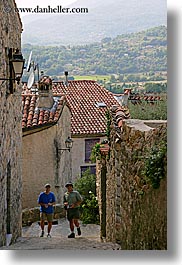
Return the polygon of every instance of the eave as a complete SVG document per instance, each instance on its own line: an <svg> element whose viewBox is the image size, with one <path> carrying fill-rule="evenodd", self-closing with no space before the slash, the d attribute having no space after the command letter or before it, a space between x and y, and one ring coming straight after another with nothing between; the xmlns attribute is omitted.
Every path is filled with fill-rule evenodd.
<svg viewBox="0 0 182 265"><path fill-rule="evenodd" d="M29 127L27 127L22 129L23 137L28 136L26 135L30 135L44 130L51 128L49 127L52 127L57 124L57 122L53 122L51 123L40 125Z"/></svg>
<svg viewBox="0 0 182 265"><path fill-rule="evenodd" d="M102 137L106 136L106 133L97 133L95 134L71 134L71 137L74 138L91 138L98 137Z"/></svg>

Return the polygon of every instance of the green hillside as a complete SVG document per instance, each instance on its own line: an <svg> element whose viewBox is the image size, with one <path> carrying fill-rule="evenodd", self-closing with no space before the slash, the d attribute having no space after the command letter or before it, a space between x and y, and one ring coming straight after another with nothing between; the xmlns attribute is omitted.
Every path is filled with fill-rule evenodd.
<svg viewBox="0 0 182 265"><path fill-rule="evenodd" d="M22 51L24 56L27 60L31 51L33 51L32 59L39 64L39 68L44 71L45 74L56 77L62 76L65 71L69 71L69 76L110 75L120 75L122 81L122 75L129 74L131 75L150 73L151 75L158 72L167 72L167 29L164 25L136 33L119 35L115 38L105 38L100 42L89 44L76 46L70 47L72 46L34 46L29 44L23 45ZM24 79L27 76L26 73Z"/></svg>

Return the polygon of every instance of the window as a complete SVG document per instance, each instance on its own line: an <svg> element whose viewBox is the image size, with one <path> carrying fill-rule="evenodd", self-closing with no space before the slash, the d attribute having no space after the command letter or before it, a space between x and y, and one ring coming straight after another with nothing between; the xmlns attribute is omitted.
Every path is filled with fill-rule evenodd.
<svg viewBox="0 0 182 265"><path fill-rule="evenodd" d="M107 105L103 102L96 102L96 107L107 107Z"/></svg>
<svg viewBox="0 0 182 265"><path fill-rule="evenodd" d="M96 143L100 142L100 138L95 138L97 139L91 139L85 140L85 162L90 162L90 157L92 149L92 148Z"/></svg>
<svg viewBox="0 0 182 265"><path fill-rule="evenodd" d="M81 177L82 177L84 172L88 169L90 169L90 173L96 175L96 166L81 166Z"/></svg>

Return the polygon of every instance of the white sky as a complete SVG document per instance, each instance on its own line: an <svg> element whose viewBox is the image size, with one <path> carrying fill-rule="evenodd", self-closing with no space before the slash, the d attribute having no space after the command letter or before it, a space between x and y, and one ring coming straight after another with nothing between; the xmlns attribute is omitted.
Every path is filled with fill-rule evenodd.
<svg viewBox="0 0 182 265"><path fill-rule="evenodd" d="M42 7L45 7L49 5L54 7L54 6L56 7L58 5L62 5L66 6L70 4L71 3L75 2L77 0L15 0L16 3L18 7L36 7L38 5Z"/></svg>

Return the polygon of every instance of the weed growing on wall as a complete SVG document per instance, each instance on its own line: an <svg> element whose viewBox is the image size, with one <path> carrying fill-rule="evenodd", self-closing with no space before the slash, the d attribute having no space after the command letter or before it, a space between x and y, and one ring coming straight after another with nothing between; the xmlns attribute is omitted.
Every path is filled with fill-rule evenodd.
<svg viewBox="0 0 182 265"><path fill-rule="evenodd" d="M166 175L167 155L167 141L162 141L161 143L152 147L148 155L145 160L145 165L144 174L146 178L146 181L150 183L154 189L155 189L159 188L161 179L163 179Z"/></svg>
<svg viewBox="0 0 182 265"><path fill-rule="evenodd" d="M111 123L111 115L109 111L110 110L106 111L106 115L105 113L106 117L106 124L107 122L106 127L106 135L109 142L110 140L110 133L111 127L110 129Z"/></svg>

